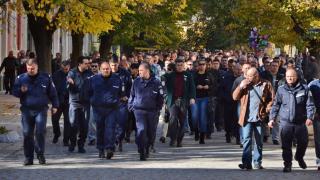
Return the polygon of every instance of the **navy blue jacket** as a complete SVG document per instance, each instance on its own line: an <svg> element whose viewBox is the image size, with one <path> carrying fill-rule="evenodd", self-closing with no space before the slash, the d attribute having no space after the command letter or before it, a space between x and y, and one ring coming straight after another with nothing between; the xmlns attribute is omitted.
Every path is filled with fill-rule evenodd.
<svg viewBox="0 0 320 180"><path fill-rule="evenodd" d="M17 77L13 88L13 95L16 97L20 98L21 108L26 108L32 110L43 110L44 108L48 108L48 105L51 100L52 105L55 109L59 107L59 102L56 90L51 78L47 73L39 73L35 77L31 78L27 73L23 73ZM26 92L22 92L20 87L24 85L28 87Z"/></svg>
<svg viewBox="0 0 320 180"><path fill-rule="evenodd" d="M129 97L130 96L130 92L132 84L132 82L131 73L128 71L122 68L119 68L118 72L112 74L115 74L119 76L123 83L125 88L125 96Z"/></svg>
<svg viewBox="0 0 320 180"><path fill-rule="evenodd" d="M69 72L67 77L69 77L74 80L74 84L72 84L68 83L67 88L68 86L69 94L69 103L77 104L81 106L82 104L83 106L83 98L81 95L82 90L84 83L85 80L89 77L93 75L93 73L89 70L87 70L81 73L78 69L78 67L72 68Z"/></svg>
<svg viewBox="0 0 320 180"><path fill-rule="evenodd" d="M314 103L318 114L320 113L320 80L318 79L311 81L308 86L309 86L309 88L312 93L314 99Z"/></svg>
<svg viewBox="0 0 320 180"><path fill-rule="evenodd" d="M118 107L120 102L120 98L124 96L124 92L122 86L122 82L119 76L115 74L111 74L108 78L104 77L100 74L97 74L87 79L85 83L84 90L84 100L89 101L93 108L102 110L119 108Z"/></svg>
<svg viewBox="0 0 320 180"><path fill-rule="evenodd" d="M296 123L298 124L305 123L306 119L310 119L313 120L315 112L315 108L313 100L312 94L309 90L308 86L304 84L299 83L294 87L290 87L286 84L279 87L270 113L269 120L275 120L278 114L281 121L292 123Z"/></svg>
<svg viewBox="0 0 320 180"><path fill-rule="evenodd" d="M57 92L60 104L60 105L64 104L68 104L69 93L67 87L67 80L66 80L68 73L63 72L61 69L57 71L52 75L52 79L55 85Z"/></svg>
<svg viewBox="0 0 320 180"><path fill-rule="evenodd" d="M163 93L163 89L160 81L154 77L152 77L148 80L145 80L139 77L134 80L131 90L131 94L128 102L128 106L129 110L139 110L154 111L159 112L162 108L164 100Z"/></svg>

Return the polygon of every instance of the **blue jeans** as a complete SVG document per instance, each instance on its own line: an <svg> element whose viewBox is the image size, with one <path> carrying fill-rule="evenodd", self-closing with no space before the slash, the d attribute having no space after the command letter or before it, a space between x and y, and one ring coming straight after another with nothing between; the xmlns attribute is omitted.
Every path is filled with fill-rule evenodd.
<svg viewBox="0 0 320 180"><path fill-rule="evenodd" d="M93 113L93 109L94 108L90 107L90 115L88 127L88 140L91 141L96 140L96 120L94 118Z"/></svg>
<svg viewBox="0 0 320 180"><path fill-rule="evenodd" d="M278 117L277 119L277 123L275 123L271 131L272 133L272 140L276 140L279 141L280 139L280 127Z"/></svg>
<svg viewBox="0 0 320 180"><path fill-rule="evenodd" d="M125 103L121 103L117 113L118 115L116 124L116 138L118 142L121 142L124 138L125 134L126 126L128 119L128 105Z"/></svg>
<svg viewBox="0 0 320 180"><path fill-rule="evenodd" d="M240 143L243 144L243 135L242 128L240 125L239 129L239 133ZM240 102L238 102L237 109L237 117L239 120L240 114Z"/></svg>
<svg viewBox="0 0 320 180"><path fill-rule="evenodd" d="M114 151L115 149L115 132L117 117L117 109L115 110L107 110L103 112L100 111L93 107L93 116L96 122L97 134L97 149L102 150L106 149Z"/></svg>
<svg viewBox="0 0 320 180"><path fill-rule="evenodd" d="M197 98L196 101L196 108L193 108L191 109L194 123L193 122L194 128L199 129L200 134L201 133L205 133L207 132L207 128L208 112L208 98Z"/></svg>
<svg viewBox="0 0 320 180"><path fill-rule="evenodd" d="M84 107L78 107L71 103L69 107L69 118L71 127L70 134L70 146L73 147L75 147L77 143L78 145L78 147L84 147L84 146L88 131L88 122L86 117L86 113L88 116L89 112L87 111L86 111ZM77 134L79 138L77 142Z"/></svg>
<svg viewBox="0 0 320 180"><path fill-rule="evenodd" d="M253 160L254 158L253 163L256 165L261 165L262 163L262 157L263 141L262 126L262 122L260 121L256 122L249 122L242 127L243 139L243 148L242 163L246 165L251 165L252 163L252 133L254 133L255 139L254 151Z"/></svg>
<svg viewBox="0 0 320 180"><path fill-rule="evenodd" d="M46 132L47 112L47 108L42 109L44 110L30 110L26 108L21 108L22 116L22 121L21 119L23 132L24 141L23 139L24 147L24 154L27 160L33 160L34 156L34 151L39 155L43 155L45 150L45 136ZM36 143L34 140L34 135L35 137Z"/></svg>
<svg viewBox="0 0 320 180"><path fill-rule="evenodd" d="M315 148L317 160L317 162L316 162L318 167L320 167L320 120L319 116L316 116L316 117L313 122L314 132Z"/></svg>

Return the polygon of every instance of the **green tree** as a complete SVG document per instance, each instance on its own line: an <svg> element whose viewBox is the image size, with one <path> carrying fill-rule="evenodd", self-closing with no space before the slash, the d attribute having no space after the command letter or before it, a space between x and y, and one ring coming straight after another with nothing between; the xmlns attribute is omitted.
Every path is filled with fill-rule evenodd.
<svg viewBox="0 0 320 180"><path fill-rule="evenodd" d="M41 70L49 72L51 71L51 57L52 35L56 29L61 28L72 32L73 38L75 42L73 47L75 50L73 53L74 60L78 56L82 50L82 39L84 34L89 33L93 33L97 34L101 32L111 30L115 22L121 21L121 17L125 14L130 12L129 7L138 5L139 3L143 3L152 5L160 3L163 0L120 0L122 1L114 0L78 0L18 0L14 2L14 7L18 12L27 14L28 20L28 24L34 41L37 57L39 61L39 65Z"/></svg>
<svg viewBox="0 0 320 180"><path fill-rule="evenodd" d="M181 21L188 19L194 11L194 9L199 1L197 0L167 0L162 3L152 7L141 4L132 8L133 13L124 15L121 22L117 24L115 30L100 36L101 40L100 53L103 57L110 48L111 42L115 44L121 44L124 48L125 52L129 53L135 47L150 47L158 49L174 49L178 47L182 39L182 35L183 29L181 25ZM108 42L110 43L104 43L104 41Z"/></svg>

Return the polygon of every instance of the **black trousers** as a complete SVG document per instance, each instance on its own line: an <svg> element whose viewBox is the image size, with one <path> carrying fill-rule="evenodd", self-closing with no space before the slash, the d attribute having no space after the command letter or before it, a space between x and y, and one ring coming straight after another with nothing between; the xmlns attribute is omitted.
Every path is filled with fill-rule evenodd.
<svg viewBox="0 0 320 180"><path fill-rule="evenodd" d="M15 74L5 74L4 77L4 85L6 92L10 92L11 93L15 80Z"/></svg>
<svg viewBox="0 0 320 180"><path fill-rule="evenodd" d="M63 138L63 142L66 143L68 143L70 139L70 129L69 112L69 105L67 104L61 104L56 113L52 115L52 120L53 132L54 136L59 137L61 134L59 123L60 118L63 113L64 121Z"/></svg>
<svg viewBox="0 0 320 180"><path fill-rule="evenodd" d="M227 113L224 113L224 124L226 135L227 136L235 136L238 140L240 135L239 132L239 128L237 114L237 103L235 102L226 102L224 105L224 111Z"/></svg>
<svg viewBox="0 0 320 180"><path fill-rule="evenodd" d="M169 108L169 113L170 115L169 120L169 124L168 131L170 138L172 142L176 142L181 143L184 136L184 125L186 118L187 110L187 106L183 99L177 99L173 105Z"/></svg>
<svg viewBox="0 0 320 180"><path fill-rule="evenodd" d="M292 166L292 145L294 137L297 141L297 145L296 150L295 159L300 160L302 160L305 154L308 144L308 133L307 128L305 124L297 124L280 121L280 135L282 143L282 156L284 161L284 165L287 166Z"/></svg>

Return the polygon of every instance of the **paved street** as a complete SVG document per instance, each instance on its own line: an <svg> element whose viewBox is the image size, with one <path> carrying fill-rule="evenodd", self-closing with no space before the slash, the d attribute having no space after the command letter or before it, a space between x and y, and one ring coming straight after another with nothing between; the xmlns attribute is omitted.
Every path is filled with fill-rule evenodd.
<svg viewBox="0 0 320 180"><path fill-rule="evenodd" d="M200 145L187 135L185 139L183 148L169 148L168 143L164 144L160 144L157 137L156 153L151 154L149 161L143 162L138 160L138 154L134 143L124 144L124 152L120 153L118 151L112 160L101 160L97 158L97 150L93 147L86 146L87 150L87 154L69 153L66 148L62 146L61 137L56 145L51 144L52 136L51 120L48 120L48 128L46 150L47 165L40 166L36 160L34 161L35 165L27 167L22 165L23 159L22 141L15 143L0 143L0 180L39 179L144 179L248 179L319 179L320 175L315 169L315 157L314 148L309 148L306 155L305 159L309 167L307 170L301 170L298 166L298 162L293 162L293 172L289 174L282 173L282 164L280 147L267 143L264 148L264 158L263 163L265 170L244 171L237 169L241 159L241 149L235 143L229 144L224 143L224 133L215 133L212 140L207 140L205 145ZM19 113L16 99L8 98L8 96L0 95L0 106L1 110L0 119L0 125L6 124L13 129L19 130Z"/></svg>

